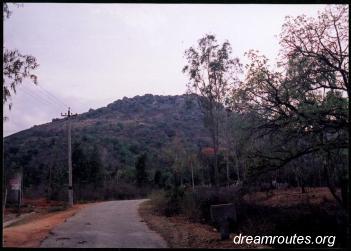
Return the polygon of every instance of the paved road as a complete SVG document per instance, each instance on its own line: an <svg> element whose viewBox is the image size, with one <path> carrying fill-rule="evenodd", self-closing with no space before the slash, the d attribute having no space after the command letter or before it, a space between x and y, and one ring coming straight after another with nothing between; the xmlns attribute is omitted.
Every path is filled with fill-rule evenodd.
<svg viewBox="0 0 351 251"><path fill-rule="evenodd" d="M98 203L94 205L84 208L74 216L70 218L64 223L54 228L51 234L42 242L41 247L77 247L81 248L93 247L100 248L104 247L109 248L163 248L167 247L166 242L157 233L150 230L140 217L137 211L139 204L145 200L125 200L123 201L113 201Z"/></svg>

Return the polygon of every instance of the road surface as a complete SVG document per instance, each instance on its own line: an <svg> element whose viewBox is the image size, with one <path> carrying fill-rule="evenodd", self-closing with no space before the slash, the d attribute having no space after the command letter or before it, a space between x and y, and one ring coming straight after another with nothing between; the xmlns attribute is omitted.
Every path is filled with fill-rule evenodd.
<svg viewBox="0 0 351 251"><path fill-rule="evenodd" d="M113 201L98 203L94 205L84 208L75 215L62 224L54 228L46 239L42 242L41 247L72 247L86 248L90 247L99 248L164 248L168 246L159 234L150 230L140 217L138 213L138 206L145 200L124 200L122 201Z"/></svg>

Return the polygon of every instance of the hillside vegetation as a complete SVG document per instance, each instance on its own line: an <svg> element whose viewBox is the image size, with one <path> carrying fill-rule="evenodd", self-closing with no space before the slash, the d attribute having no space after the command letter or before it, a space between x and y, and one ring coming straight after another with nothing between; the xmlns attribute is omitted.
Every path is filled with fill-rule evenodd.
<svg viewBox="0 0 351 251"><path fill-rule="evenodd" d="M167 156L172 153L170 145L177 138L187 147L200 149L209 145L209 141L203 121L203 117L197 102L195 95L165 96L147 95L118 100L104 107L81 114L72 119L72 154L74 178L75 183L94 183L98 187L110 180L120 183L134 184L136 172L135 167L137 157L143 153L147 154L147 179L152 185L156 170L162 169L164 178L156 182L168 183L171 178L169 173L167 177L167 168L171 167ZM24 187L30 195L33 192L44 194L50 192L57 197L67 183L67 138L66 119L54 119L50 123L39 125L4 138L4 163L7 176L15 170L23 168L24 176Z"/></svg>

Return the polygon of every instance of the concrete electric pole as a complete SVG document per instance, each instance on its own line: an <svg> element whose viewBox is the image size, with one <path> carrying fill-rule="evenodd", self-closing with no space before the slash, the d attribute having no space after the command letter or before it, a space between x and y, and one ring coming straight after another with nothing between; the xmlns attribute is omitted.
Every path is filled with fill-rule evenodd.
<svg viewBox="0 0 351 251"><path fill-rule="evenodd" d="M68 202L70 207L74 206L73 205L73 191L72 172L72 168L71 149L71 117L75 116L78 114L73 114L70 112L70 108L68 108L68 112L66 114L62 114L61 112L61 116L66 117L67 117L67 126L68 144L68 171L69 177L68 196Z"/></svg>

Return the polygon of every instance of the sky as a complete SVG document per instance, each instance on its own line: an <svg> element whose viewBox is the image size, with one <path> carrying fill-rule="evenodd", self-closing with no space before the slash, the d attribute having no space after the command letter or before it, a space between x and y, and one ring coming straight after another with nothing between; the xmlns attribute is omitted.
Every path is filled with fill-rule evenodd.
<svg viewBox="0 0 351 251"><path fill-rule="evenodd" d="M230 4L90 4L72 3L68 4L50 3L27 3L19 7L9 5L13 13L9 19L4 20L4 47L10 49L18 49L21 53L36 56L39 66L35 73L38 77L38 87L26 80L17 89L17 94L12 97L13 106L10 112L4 105L4 113L9 119L3 123L4 137L33 126L49 122L54 118L59 118L61 113L67 112L67 107L71 107L72 112L81 113L105 106L121 98L147 94L162 95L176 95L185 93L187 78L181 71L185 64L184 51L195 44L205 34L215 34L219 44L227 40L231 43L234 56L239 58L243 63L247 62L244 53L251 49L258 50L274 62L279 53L279 42L278 38L285 15L295 16L303 14L314 17L326 5L310 5Z"/></svg>

